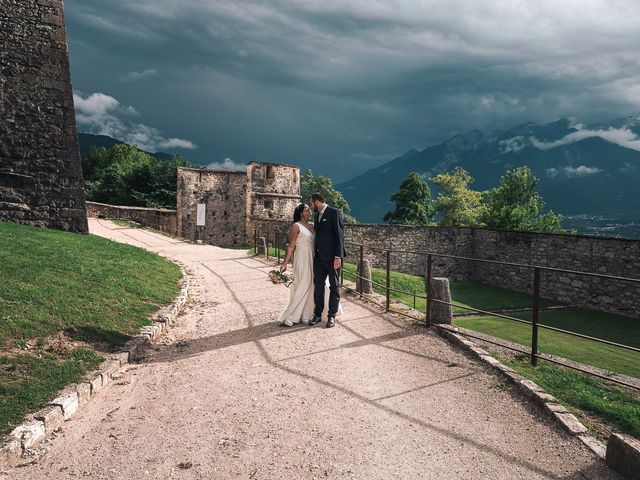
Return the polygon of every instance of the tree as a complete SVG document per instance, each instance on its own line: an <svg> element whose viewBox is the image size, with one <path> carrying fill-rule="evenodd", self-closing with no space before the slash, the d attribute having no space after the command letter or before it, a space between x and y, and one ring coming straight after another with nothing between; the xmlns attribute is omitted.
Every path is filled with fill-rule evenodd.
<svg viewBox="0 0 640 480"><path fill-rule="evenodd" d="M446 173L438 175L430 180L439 187L439 192L435 202L435 208L437 213L440 217L440 225L445 226L461 226L474 227L483 226L479 218L482 211L482 192L472 190L468 187L474 180L467 171L461 167L457 167L450 173Z"/></svg>
<svg viewBox="0 0 640 480"><path fill-rule="evenodd" d="M341 192L335 190L331 179L324 176L315 176L309 168L301 177L301 193L303 201L308 202L312 194L317 192L322 194L328 204L339 210L345 222L350 223L357 223L357 219L350 215L351 208Z"/></svg>
<svg viewBox="0 0 640 480"><path fill-rule="evenodd" d="M562 216L551 211L545 214L540 214L545 204L540 194L535 191L541 181L533 175L529 167L524 166L508 171L501 177L499 186L486 192L485 197L485 207L482 212L481 219L488 228L530 231L553 233L566 233L561 224Z"/></svg>
<svg viewBox="0 0 640 480"><path fill-rule="evenodd" d="M384 217L384 221L393 224L418 225L432 225L431 220L435 213L430 189L426 181L417 173L413 172L408 175L405 180L401 183L399 191L395 193L391 196L391 200L395 203L395 209L387 213Z"/></svg>
<svg viewBox="0 0 640 480"><path fill-rule="evenodd" d="M107 150L105 147L93 148L82 159L86 193L89 200L120 205L151 207L176 208L177 166L191 166L191 164L178 155L166 160L157 158L139 150L134 146L126 144L118 144Z"/></svg>

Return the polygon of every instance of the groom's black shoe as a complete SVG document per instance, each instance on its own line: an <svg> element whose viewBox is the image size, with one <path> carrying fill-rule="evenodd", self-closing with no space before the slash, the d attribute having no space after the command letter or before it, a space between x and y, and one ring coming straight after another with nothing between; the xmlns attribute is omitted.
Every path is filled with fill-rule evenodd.
<svg viewBox="0 0 640 480"><path fill-rule="evenodd" d="M321 322L321 316L319 315L314 315L313 319L309 321L309 326L314 326Z"/></svg>
<svg viewBox="0 0 640 480"><path fill-rule="evenodd" d="M328 322L327 320L326 328L331 328L335 326L335 317L328 317Z"/></svg>

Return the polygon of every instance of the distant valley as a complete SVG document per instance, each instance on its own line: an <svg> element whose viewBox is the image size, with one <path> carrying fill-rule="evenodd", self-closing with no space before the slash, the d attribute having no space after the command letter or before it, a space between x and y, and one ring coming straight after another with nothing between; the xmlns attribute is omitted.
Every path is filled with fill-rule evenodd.
<svg viewBox="0 0 640 480"><path fill-rule="evenodd" d="M488 134L475 130L457 135L442 143L419 150L410 150L403 155L337 186L343 193L351 205L353 214L363 223L381 223L383 215L393 207L389 199L409 172L417 172L428 178L462 165L476 179L472 187L478 190L485 190L496 185L500 177L506 170L527 164L541 181L539 190L547 204L547 208L566 215L580 215L567 222L583 233L588 233L589 218L623 217L609 222L640 222L640 115L597 125L579 125L567 119L543 125L528 123L516 126L506 131L498 131ZM603 219L602 232L612 231ZM640 237L640 231L633 236Z"/></svg>

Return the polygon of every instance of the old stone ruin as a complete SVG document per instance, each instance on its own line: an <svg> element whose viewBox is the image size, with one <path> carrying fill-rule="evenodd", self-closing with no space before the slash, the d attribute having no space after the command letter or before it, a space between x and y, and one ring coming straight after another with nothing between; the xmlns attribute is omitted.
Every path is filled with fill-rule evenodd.
<svg viewBox="0 0 640 480"><path fill-rule="evenodd" d="M71 85L66 32L62 0L1 0L0 6L0 219L39 226L81 232L87 232L85 199Z"/></svg>
<svg viewBox="0 0 640 480"><path fill-rule="evenodd" d="M185 238L224 247L242 246L251 243L254 230L262 228L266 224L290 221L295 208L300 202L300 167L281 164L265 164L253 162L248 164L246 172L236 172L182 168L178 169L177 212L177 226L178 234Z"/></svg>

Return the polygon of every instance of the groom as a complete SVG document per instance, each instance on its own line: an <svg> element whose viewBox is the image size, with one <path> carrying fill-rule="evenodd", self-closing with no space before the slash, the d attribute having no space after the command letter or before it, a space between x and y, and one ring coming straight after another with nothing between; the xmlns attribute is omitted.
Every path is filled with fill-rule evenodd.
<svg viewBox="0 0 640 480"><path fill-rule="evenodd" d="M335 326L335 317L338 311L340 301L339 282L342 259L347 255L344 246L344 223L338 210L326 204L325 199L320 193L314 193L311 198L311 202L316 215L314 223L315 231L314 262L314 301L315 305L314 318L308 323L312 326L320 323L324 305L325 288L327 276L329 277L330 291L328 319L326 329Z"/></svg>

